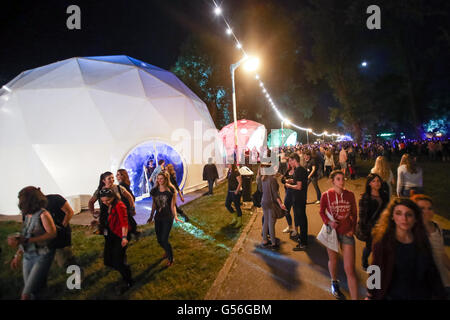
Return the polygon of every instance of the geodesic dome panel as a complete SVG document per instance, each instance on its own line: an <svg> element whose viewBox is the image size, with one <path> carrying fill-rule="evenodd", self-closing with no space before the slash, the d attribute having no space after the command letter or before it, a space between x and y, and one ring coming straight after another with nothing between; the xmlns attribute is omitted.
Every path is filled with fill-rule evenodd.
<svg viewBox="0 0 450 320"><path fill-rule="evenodd" d="M117 170L124 164L125 156L138 145L150 141L158 141L167 146L173 146L171 134L178 129L184 129L189 139L194 139L194 123L201 123L202 131L217 130L205 104L172 73L128 56L107 56L101 57L72 58L23 72L3 87L0 92L0 165L8 171L0 189L2 200L0 207L0 214L18 214L17 201L18 191L28 185L40 186L44 193L59 193L65 196L92 194L98 184L99 175L103 172ZM186 154L180 153L186 166L181 178L186 191L200 188L205 184L202 179L203 164L193 163Z"/></svg>

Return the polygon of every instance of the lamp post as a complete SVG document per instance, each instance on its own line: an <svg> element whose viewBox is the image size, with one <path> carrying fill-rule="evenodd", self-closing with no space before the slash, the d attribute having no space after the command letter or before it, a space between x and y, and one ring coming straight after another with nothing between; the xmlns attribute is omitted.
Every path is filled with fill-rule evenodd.
<svg viewBox="0 0 450 320"><path fill-rule="evenodd" d="M242 63L246 62L246 69L250 71L252 71L256 70L259 64L259 60L256 58L252 58L246 55L241 59L241 60L236 63L231 65L230 68L231 75L232 81L232 93L233 111L234 125L235 145L235 149L237 149L238 143L237 117L236 104L235 81L235 71Z"/></svg>

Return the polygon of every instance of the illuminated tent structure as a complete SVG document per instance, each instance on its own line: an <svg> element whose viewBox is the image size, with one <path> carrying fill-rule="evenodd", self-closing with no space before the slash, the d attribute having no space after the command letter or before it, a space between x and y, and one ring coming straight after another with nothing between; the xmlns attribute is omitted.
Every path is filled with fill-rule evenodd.
<svg viewBox="0 0 450 320"><path fill-rule="evenodd" d="M268 137L268 146L269 148L278 147L282 145L287 146L295 146L297 142L297 134L298 133L293 130L289 129L278 129L274 130L271 130Z"/></svg>
<svg viewBox="0 0 450 320"><path fill-rule="evenodd" d="M187 192L205 186L202 176L203 165L212 154L204 155L198 162L190 159L195 141L194 126L200 135L209 130L217 131L206 105L172 73L130 57L122 56L79 57L68 59L23 72L0 89L0 165L2 172L0 214L18 214L17 195L20 189L29 185L40 186L45 194L58 193L68 198L77 211L86 205L87 200L97 187L100 174L106 171L114 172L120 167L128 170L135 195L144 197L148 194L147 175L144 167L150 159L163 159L175 165L178 183ZM176 136L187 138L191 148L180 151L179 142L171 140L174 132ZM223 167L219 167L219 175L223 176Z"/></svg>
<svg viewBox="0 0 450 320"><path fill-rule="evenodd" d="M260 152L265 143L266 139L266 129L264 125L254 121L250 120L243 119L237 121L238 133L238 150L239 154L242 154L242 151L247 149L251 151L256 150ZM219 138L225 148L227 157L233 156L235 146L234 121L221 129L219 133Z"/></svg>

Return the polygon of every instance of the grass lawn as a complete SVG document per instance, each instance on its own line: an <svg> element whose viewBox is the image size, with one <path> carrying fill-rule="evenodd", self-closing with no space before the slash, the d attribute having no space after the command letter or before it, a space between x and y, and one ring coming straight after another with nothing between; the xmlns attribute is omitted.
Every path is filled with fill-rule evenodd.
<svg viewBox="0 0 450 320"><path fill-rule="evenodd" d="M174 252L175 264L168 269L162 259L163 251L158 245L153 225L139 227L144 235L138 242L133 241L127 251L128 259L136 284L130 291L121 296L116 295L115 289L122 283L119 273L104 266L102 257L104 241L102 236L93 235L91 228L80 226L73 226L72 231L74 253L83 272L81 290L68 290L65 285L69 275L54 262L50 272L45 299L202 299L214 281L250 216L250 210L243 210L243 227L237 229L227 226L232 217L224 206L227 183L216 186L213 196L203 197L186 204L183 209L191 219L189 224L175 224L171 232L170 239ZM20 224L13 222L1 222L0 227L0 246L2 250L0 258L0 299L19 299L23 281L21 270L13 271L5 263L14 255L14 251L8 247L6 241L7 235L20 230Z"/></svg>
<svg viewBox="0 0 450 320"><path fill-rule="evenodd" d="M433 204L436 213L450 220L450 198L447 191L450 189L450 163L448 162L430 161L423 159L418 164L423 170L423 180L425 193L433 198ZM358 158L356 163L357 169L358 176L367 176L373 166L375 161L371 160L363 161ZM396 179L397 173L397 168L401 158L394 158L391 164L391 168Z"/></svg>

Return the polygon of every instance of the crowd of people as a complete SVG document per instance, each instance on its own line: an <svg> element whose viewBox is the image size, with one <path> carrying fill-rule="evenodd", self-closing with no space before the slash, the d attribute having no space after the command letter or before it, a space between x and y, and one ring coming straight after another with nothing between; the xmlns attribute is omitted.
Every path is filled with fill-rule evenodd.
<svg viewBox="0 0 450 320"><path fill-rule="evenodd" d="M369 266L369 257L372 256L372 264L381 266L383 290L368 290L367 299L421 299L444 298L450 294L450 260L444 251L444 239L440 228L433 220L432 199L424 194L423 173L417 162L419 157L427 156L431 161L447 161L448 141L401 141L395 142L358 144L344 143L315 144L281 148L279 170L271 170L270 164L261 163L258 170L257 181L258 188L254 195L254 203L263 209L262 248L278 249L280 242L275 233L275 224L280 216L286 218L287 227L282 231L298 242L293 251L308 251L307 188L313 183L317 199L308 204L320 204L320 216L328 233L336 232L336 240L341 249L351 299L358 299L358 287L355 269L355 237L365 243L362 256L362 267L365 271ZM361 160L373 159L376 163L366 178L365 192L358 197L344 187L347 179L356 179L356 163L358 153ZM330 291L338 299L344 299L337 277L337 267L339 252L327 247L328 265L331 281ZM229 193L239 195L240 178L238 169L233 164L228 171ZM328 177L332 187L322 194L317 182L321 177ZM394 155L401 156L396 180L389 164ZM281 177L280 181L285 190L284 200L280 196L276 175ZM227 197L226 206L232 213L231 202ZM236 209L240 211L239 200L235 200ZM440 153L431 154L436 145ZM285 211L281 216L276 213L280 210ZM291 208L294 216L292 220Z"/></svg>
<svg viewBox="0 0 450 320"><path fill-rule="evenodd" d="M44 195L40 188L29 186L19 191L19 206L23 219L22 233L13 234L8 237L8 244L12 247L17 249L16 253L10 264L12 269L17 269L23 256L22 264L24 283L21 299L26 300L39 298L46 286L48 276L54 257L59 266L66 268L77 263L71 249L72 245L71 236L70 221L74 214L69 202L60 195ZM119 288L118 293L122 294L133 286L134 282L132 276L130 267L127 263L127 250L129 242L133 239L137 241L141 235L137 228L137 224L134 218L136 213L135 206L135 198L131 189L129 176L127 170L119 169L116 174L117 185L113 173L108 171L101 174L97 188L89 201L88 208L94 219L91 225L95 227L95 234L104 236L104 248L103 253L104 265L118 271L123 279L124 285ZM176 204L177 194L184 203L183 194L177 183L176 174L172 164L165 165L164 160L160 160L150 176L154 186L151 191L152 200L152 208L147 223L154 224L158 243L164 251L164 257L169 267L174 263L173 251L169 241L169 235L174 221L182 223L189 220L188 216ZM97 201L99 209L94 209ZM179 214L184 220L178 219Z"/></svg>
<svg viewBox="0 0 450 320"><path fill-rule="evenodd" d="M424 194L422 171L417 162L418 157L427 156L433 161L448 161L448 141L431 141L427 143L415 141L397 143L369 143L361 145L350 143L316 144L282 148L280 154L280 165L276 169L269 163L259 163L257 172L257 192L253 195L263 210L262 248L277 249L281 244L275 233L276 220L284 216L288 226L282 231L298 243L293 251L308 251L307 188L312 183L317 197L308 204L320 205L319 212L327 235L334 234L342 253L344 266L351 298L358 299L358 284L355 269L355 237L365 243L362 258L362 269L367 270L372 255L371 264L381 266L381 289L368 289L367 299L420 299L445 298L450 288L450 260L445 253L442 230L433 220L433 200ZM55 257L60 267L77 263L72 251L70 223L74 211L61 195L44 195L39 188L30 186L20 190L18 197L23 219L22 233L8 237L8 245L18 249L10 265L17 269L22 258L24 285L21 298L25 300L37 298L46 284L51 264ZM130 241L140 239L135 218L135 201L127 171L121 168L116 174L117 184L111 171L100 174L99 185L89 201L89 210L97 222L97 234L104 236L104 264L120 273L124 282L120 294L132 287L134 283L127 259L127 249ZM177 194L184 203L183 193L178 186L174 166L161 160L149 175L151 183L152 208L147 223L154 224L158 243L163 248L168 267L175 263L169 237L173 222L184 222L190 220L176 204ZM229 164L227 173L228 189L224 207L234 216L230 224L237 228L242 226L241 194L243 181L237 164ZM374 159L375 164L366 179L364 194L358 196L345 188L346 181L357 177L356 167L357 155L362 159ZM328 265L331 281L331 293L338 299L344 299L337 276L339 250L327 246ZM219 175L211 158L203 170L203 179L208 182L208 195L213 194L213 186ZM401 155L396 180L389 164L394 154ZM323 193L317 183L323 177L329 178L331 187ZM277 174L285 191L285 198L281 199ZM100 210L94 209L97 201Z"/></svg>

